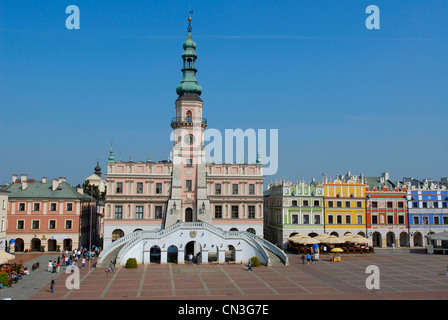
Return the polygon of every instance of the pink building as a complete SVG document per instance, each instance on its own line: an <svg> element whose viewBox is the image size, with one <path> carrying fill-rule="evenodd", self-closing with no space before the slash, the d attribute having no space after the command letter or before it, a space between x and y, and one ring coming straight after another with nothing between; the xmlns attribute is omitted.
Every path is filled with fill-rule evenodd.
<svg viewBox="0 0 448 320"><path fill-rule="evenodd" d="M63 177L49 181L45 178L40 181L28 180L26 174L22 174L19 181L14 173L12 177L12 183L7 186L5 190L9 192L7 219L7 241L15 240L15 251L19 252L28 251L45 251L68 250L88 245L81 243L82 231L88 232L89 215L91 214L91 204L95 214L95 202L90 203L90 196L84 194L82 188L77 189L68 184Z"/></svg>

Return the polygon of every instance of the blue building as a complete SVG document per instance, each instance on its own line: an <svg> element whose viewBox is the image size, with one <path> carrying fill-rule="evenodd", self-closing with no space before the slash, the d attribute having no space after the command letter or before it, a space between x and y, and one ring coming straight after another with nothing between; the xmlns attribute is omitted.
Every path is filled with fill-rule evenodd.
<svg viewBox="0 0 448 320"><path fill-rule="evenodd" d="M407 197L408 205L410 240L410 245L416 247L427 247L429 243L427 236L433 233L439 233L444 231L448 231L448 195L447 186L443 183L430 180L418 181L414 179L403 180L408 186ZM439 246L442 245L436 241L432 245Z"/></svg>

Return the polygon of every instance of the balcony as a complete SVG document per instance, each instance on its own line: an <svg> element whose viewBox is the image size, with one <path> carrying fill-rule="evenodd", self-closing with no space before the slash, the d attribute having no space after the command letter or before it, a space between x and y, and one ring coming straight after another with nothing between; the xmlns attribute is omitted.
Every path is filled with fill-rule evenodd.
<svg viewBox="0 0 448 320"><path fill-rule="evenodd" d="M204 129L207 125L207 119L205 118L201 118L181 117L173 117L171 121L171 127L174 128L185 126L192 126L196 124L200 124Z"/></svg>

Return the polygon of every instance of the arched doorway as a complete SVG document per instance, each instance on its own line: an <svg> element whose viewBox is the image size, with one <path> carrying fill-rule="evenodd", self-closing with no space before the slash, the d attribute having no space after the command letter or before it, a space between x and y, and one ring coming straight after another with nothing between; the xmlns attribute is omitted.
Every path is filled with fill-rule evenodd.
<svg viewBox="0 0 448 320"><path fill-rule="evenodd" d="M228 231L238 231L238 229L236 228L232 228Z"/></svg>
<svg viewBox="0 0 448 320"><path fill-rule="evenodd" d="M392 232L388 232L386 235L386 239L387 247L392 247L392 244L396 243L395 242L395 234Z"/></svg>
<svg viewBox="0 0 448 320"><path fill-rule="evenodd" d="M64 251L71 251L72 249L72 239L64 239L63 243Z"/></svg>
<svg viewBox="0 0 448 320"><path fill-rule="evenodd" d="M23 252L24 250L24 240L21 238L16 238L15 241L15 252Z"/></svg>
<svg viewBox="0 0 448 320"><path fill-rule="evenodd" d="M330 236L334 236L339 237L339 234L336 232L334 231L330 233Z"/></svg>
<svg viewBox="0 0 448 320"><path fill-rule="evenodd" d="M225 253L225 261L227 262L231 261L235 261L235 247L231 245L229 245Z"/></svg>
<svg viewBox="0 0 448 320"><path fill-rule="evenodd" d="M192 208L186 208L185 213L185 222L193 222L193 212Z"/></svg>
<svg viewBox="0 0 448 320"><path fill-rule="evenodd" d="M200 263L202 262L201 257L200 259L202 249L200 244L196 241L191 241L187 243L185 247L185 260L188 261L189 261L189 257L191 253L193 256L193 263ZM199 262L198 260L199 257Z"/></svg>
<svg viewBox="0 0 448 320"><path fill-rule="evenodd" d="M375 232L372 234L372 238L373 246L376 247L381 247L382 245L382 238L380 233L379 232Z"/></svg>
<svg viewBox="0 0 448 320"><path fill-rule="evenodd" d="M400 247L404 247L409 246L408 235L406 232L401 232L400 235L399 239L400 243Z"/></svg>
<svg viewBox="0 0 448 320"><path fill-rule="evenodd" d="M319 236L318 235L318 234L314 232L310 233L309 232L308 236L313 237Z"/></svg>
<svg viewBox="0 0 448 320"><path fill-rule="evenodd" d="M120 229L115 229L112 233L112 242L113 242L119 239L124 236L124 231Z"/></svg>
<svg viewBox="0 0 448 320"><path fill-rule="evenodd" d="M178 263L178 250L177 246L173 245L170 245L167 250L167 262L174 263Z"/></svg>
<svg viewBox="0 0 448 320"><path fill-rule="evenodd" d="M413 242L415 247L422 247L423 245L423 237L421 233L420 232L416 232L413 237L414 241Z"/></svg>
<svg viewBox="0 0 448 320"><path fill-rule="evenodd" d="M40 251L41 249L41 240L37 238L33 238L31 241L31 247L32 251Z"/></svg>
<svg viewBox="0 0 448 320"><path fill-rule="evenodd" d="M160 263L161 261L161 250L159 246L155 245L150 248L150 263Z"/></svg>
<svg viewBox="0 0 448 320"><path fill-rule="evenodd" d="M48 251L56 251L57 245L57 240L53 239L49 239L48 242Z"/></svg>

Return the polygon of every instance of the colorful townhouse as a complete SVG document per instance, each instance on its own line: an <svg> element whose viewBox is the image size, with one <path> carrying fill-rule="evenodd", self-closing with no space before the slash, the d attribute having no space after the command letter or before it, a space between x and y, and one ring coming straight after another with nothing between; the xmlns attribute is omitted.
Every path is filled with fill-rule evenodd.
<svg viewBox="0 0 448 320"><path fill-rule="evenodd" d="M407 196L409 216L410 247L427 247L430 243L427 237L429 234L442 232L448 230L448 195L447 186L441 183L430 180L419 181L411 178L406 178L402 181L407 184Z"/></svg>
<svg viewBox="0 0 448 320"><path fill-rule="evenodd" d="M367 234L368 238L372 240L373 246L378 247L392 247L394 243L398 247L410 246L407 200L407 188L403 183L390 181L389 172L384 172L380 177L366 177L366 212Z"/></svg>
<svg viewBox="0 0 448 320"><path fill-rule="evenodd" d="M6 235L7 218L8 198L10 192L3 190L3 186L1 186L0 189L0 250L8 251L8 245Z"/></svg>
<svg viewBox="0 0 448 320"><path fill-rule="evenodd" d="M82 229L88 232L89 228L81 228L91 221L91 214L95 214L95 201L92 202L90 196L86 195L81 188L75 188L66 182L66 179L62 177L51 180L44 178L40 181L28 179L26 174L22 174L19 180L17 175L12 174L12 183L6 186L5 191L9 192L6 235L8 244L12 239L15 243L14 252L33 251L45 251L70 250L88 245L88 242L82 243Z"/></svg>
<svg viewBox="0 0 448 320"><path fill-rule="evenodd" d="M264 194L265 238L276 244L283 249L286 249L288 241L287 239L297 233L310 236L316 236L324 232L324 211L323 186L314 180L310 183L305 183L303 179L299 183L293 184L289 181L282 181L269 184Z"/></svg>
<svg viewBox="0 0 448 320"><path fill-rule="evenodd" d="M333 180L325 176L323 180L324 214L325 232L332 235L341 236L349 232L353 234L358 234L366 237L368 233L366 223L366 188L365 179L362 174L361 176L352 175L349 170L346 175L339 175Z"/></svg>

